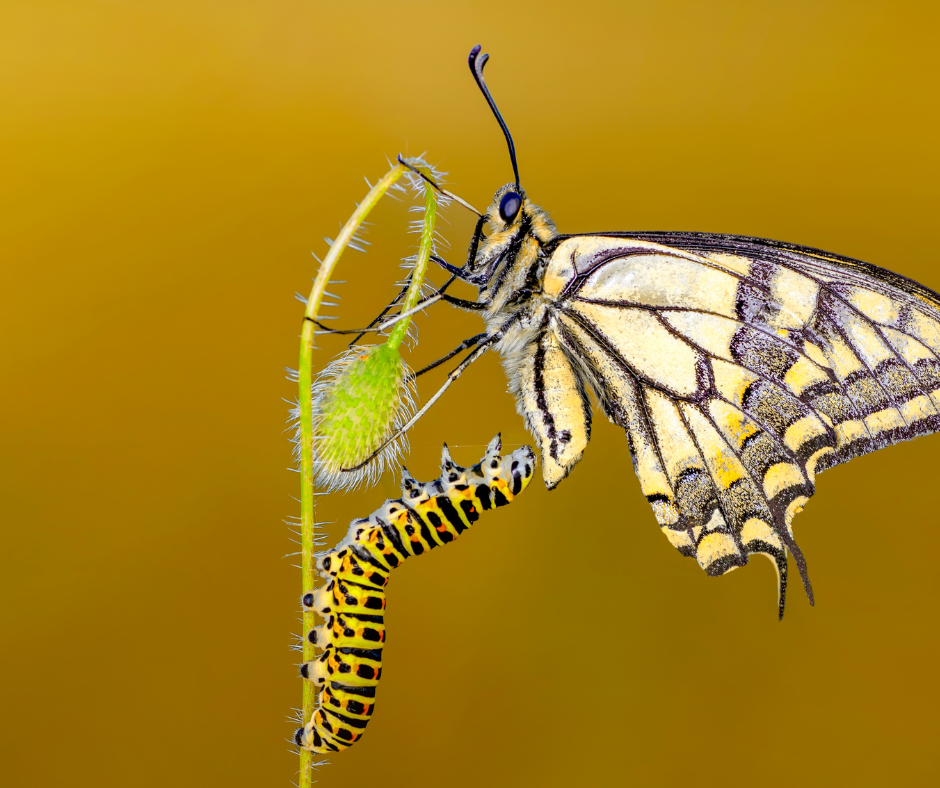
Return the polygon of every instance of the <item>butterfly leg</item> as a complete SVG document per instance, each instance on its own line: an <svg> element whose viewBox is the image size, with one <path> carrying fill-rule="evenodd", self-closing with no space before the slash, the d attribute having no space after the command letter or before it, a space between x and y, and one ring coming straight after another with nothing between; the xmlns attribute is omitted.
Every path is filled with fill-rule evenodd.
<svg viewBox="0 0 940 788"><path fill-rule="evenodd" d="M479 278L470 273L478 251L480 241L483 236L483 227L489 217L482 214L478 220L468 248L468 257L466 262L460 269L448 263L436 255L431 255L430 259L446 271L452 275L452 279L442 288L441 293L456 278L476 285L483 284Z"/></svg>
<svg viewBox="0 0 940 788"><path fill-rule="evenodd" d="M503 338L510 327L519 319L520 313L516 313L497 330L480 341L475 349L455 368L449 373L445 382L411 419L391 436L367 458L356 466L348 469L344 468L344 472L358 470L374 459L387 445L396 440L414 426L420 419L471 364L484 354L489 348Z"/></svg>
<svg viewBox="0 0 940 788"><path fill-rule="evenodd" d="M304 316L304 320L312 322L320 331L316 333L340 335L345 334L358 334L353 343L361 336L366 333L381 333L386 331L393 325L406 317L409 317L444 298L450 298L437 291L432 295L420 301L412 308L404 312L397 313L384 322L376 326L375 324L395 303L390 304L370 325L364 328L342 329L331 328L308 316Z"/></svg>
<svg viewBox="0 0 940 788"><path fill-rule="evenodd" d="M463 351L473 346L486 337L486 333L484 332L464 340L459 346L444 356L426 366L414 374L415 378L433 369Z"/></svg>
<svg viewBox="0 0 940 788"><path fill-rule="evenodd" d="M397 295L394 300L381 311L377 317L373 319L367 327L367 329L371 329L378 324L391 308L401 300L407 292L410 286L411 280L410 275L408 280ZM361 331L349 344L350 348L360 340L367 331Z"/></svg>
<svg viewBox="0 0 940 788"><path fill-rule="evenodd" d="M476 311L486 308L487 302L471 301L454 297L448 295L444 295L444 291L457 279L473 283L472 279L466 272L473 258L471 257L463 267L459 268L448 263L441 258L435 255L431 255L430 259L446 271L451 273L451 278L441 287L436 292L444 301L461 308Z"/></svg>
<svg viewBox="0 0 940 788"><path fill-rule="evenodd" d="M410 286L410 281L403 288L391 303L387 306L365 328L343 329L331 328L312 318L305 316L305 320L312 322L322 333L331 334L358 334L350 343L350 347L358 341L364 334L369 332L378 333L385 331L396 322L404 317L409 316L442 299L460 308L476 311L486 308L486 304L453 297L443 293L454 281L457 277L453 275L448 281L429 296L421 300L410 310L406 313L396 314L380 325L381 320L395 304L399 302Z"/></svg>
<svg viewBox="0 0 940 788"><path fill-rule="evenodd" d="M465 270L466 266L459 268L449 263L448 263L438 256L432 254L429 259L444 270L449 273L455 278L465 279L466 277Z"/></svg>
<svg viewBox="0 0 940 788"><path fill-rule="evenodd" d="M417 309L442 299L455 306L470 310L479 310L484 308L485 304L452 297L444 294L448 287L457 279L473 284L477 283L474 277L467 272L474 261L487 217L483 214L478 221L468 251L468 261L459 268L448 263L435 254L429 258L450 274L450 278L429 297L418 302L415 308ZM402 299L410 284L410 279L391 303L366 327L362 329L332 329L307 316L322 332L334 334L357 334L350 345L356 343L366 332L380 332L383 328L376 326L392 307Z"/></svg>

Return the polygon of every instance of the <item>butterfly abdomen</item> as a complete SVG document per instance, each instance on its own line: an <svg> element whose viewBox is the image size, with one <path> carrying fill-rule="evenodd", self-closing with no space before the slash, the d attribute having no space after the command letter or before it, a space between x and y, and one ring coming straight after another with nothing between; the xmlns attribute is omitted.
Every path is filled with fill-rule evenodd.
<svg viewBox="0 0 940 788"><path fill-rule="evenodd" d="M403 498L388 501L367 518L353 521L345 538L332 550L318 556L317 568L327 585L304 595L303 604L323 616L326 623L308 632L308 639L324 651L318 658L301 666L301 676L322 686L318 707L308 722L294 734L296 744L318 753L341 751L360 739L374 708L375 691L382 672L382 653L385 641L384 611L386 603L385 589L390 571L408 558L449 543L475 523L481 512L510 503L532 480L535 453L525 446L501 458L499 435L490 443L480 464L464 469L454 463L445 444L442 460L442 476L436 481L421 484L404 471L402 482Z"/></svg>

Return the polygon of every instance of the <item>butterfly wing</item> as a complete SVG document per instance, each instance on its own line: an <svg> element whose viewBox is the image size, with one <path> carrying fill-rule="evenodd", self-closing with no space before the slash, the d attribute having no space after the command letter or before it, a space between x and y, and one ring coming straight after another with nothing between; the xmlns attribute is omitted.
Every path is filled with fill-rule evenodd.
<svg viewBox="0 0 940 788"><path fill-rule="evenodd" d="M698 257L742 276L736 308L743 321L758 329L774 332L829 371L855 409L853 425L836 409L830 417L853 437L819 465L821 470L894 443L938 431L940 421L940 295L907 278L857 260L791 244L740 236L697 233L630 233L632 239L661 244ZM799 378L792 371L787 386L804 399L816 392L799 392ZM825 414L832 398L818 401L815 406ZM766 363L771 357L756 351Z"/></svg>
<svg viewBox="0 0 940 788"><path fill-rule="evenodd" d="M785 601L787 551L794 555L811 602L812 594L803 557L793 538L792 519L814 493L815 473L892 443L940 430L940 297L917 284L864 263L794 246L732 236L675 233L561 237L551 253L543 288L556 304L546 330L556 338L611 418L626 430L640 485L669 541L714 576L743 565L754 552L769 556L780 573L780 613Z"/></svg>

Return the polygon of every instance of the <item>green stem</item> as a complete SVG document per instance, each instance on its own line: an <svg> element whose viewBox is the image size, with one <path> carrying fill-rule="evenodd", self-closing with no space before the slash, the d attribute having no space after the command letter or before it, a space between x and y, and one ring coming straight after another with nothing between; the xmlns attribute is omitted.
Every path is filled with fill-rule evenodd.
<svg viewBox="0 0 940 788"><path fill-rule="evenodd" d="M339 258L359 227L384 194L407 170L401 165L396 165L373 187L348 220L322 262L305 309L298 372L300 424L301 520L302 594L312 590L315 582L314 563L313 557L316 531L315 500L313 486L313 449L311 392L312 386L312 353L314 345L315 325L325 290ZM305 681L303 685L303 723L309 721L316 706L318 691L313 682ZM300 749L300 764L299 788L310 788L312 784L313 753ZM306 637L306 633L316 625L313 611L304 611L303 616L303 661L315 659L315 647Z"/></svg>
<svg viewBox="0 0 940 788"><path fill-rule="evenodd" d="M436 194L430 185L425 183L425 216L416 261L411 278L411 284L403 302L401 313L408 312L416 306L421 293L421 289L426 273L432 247L436 214ZM394 326L386 344L392 348L397 348L403 340L412 318L408 317L402 320Z"/></svg>

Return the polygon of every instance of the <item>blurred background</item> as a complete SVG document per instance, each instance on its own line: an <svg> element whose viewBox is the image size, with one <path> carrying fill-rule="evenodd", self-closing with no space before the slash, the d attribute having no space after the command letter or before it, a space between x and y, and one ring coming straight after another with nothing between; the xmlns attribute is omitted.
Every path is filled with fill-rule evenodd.
<svg viewBox="0 0 940 788"><path fill-rule="evenodd" d="M940 290L937 9L921 2L430 3L203 0L6 0L0 26L0 298L4 417L0 438L3 565L0 574L0 785L288 786L297 778L289 715L301 698L294 643L301 587L287 518L299 513L286 421L302 311L292 294L309 291L318 255L396 153L422 154L449 174L450 187L481 209L511 174L503 139L465 65L472 44L492 54L487 80L515 136L523 185L564 232L677 229L750 234L814 246L873 262ZM786 619L776 621L774 571L767 560L714 580L667 544L638 488L622 433L599 417L591 446L575 473L551 494L535 483L517 503L486 518L458 544L403 567L390 584L386 667L374 718L363 741L319 771L320 785L742 785L927 784L935 772L938 699L938 438L922 438L827 472L795 528L815 582L815 610L793 584ZM508 446L528 441L495 356L476 364L415 429L408 466L421 479L434 477L443 440L469 465L499 429ZM406 233L407 203L385 202L374 212L368 254L348 252L339 265L340 323L360 326L389 300L417 238ZM419 367L481 329L478 317L438 305L418 320L421 340L410 361ZM398 489L389 476L375 489L320 500L331 543ZM473 225L472 216L452 206L442 227L460 264ZM322 341L321 365L344 345ZM426 398L444 375L421 380Z"/></svg>

